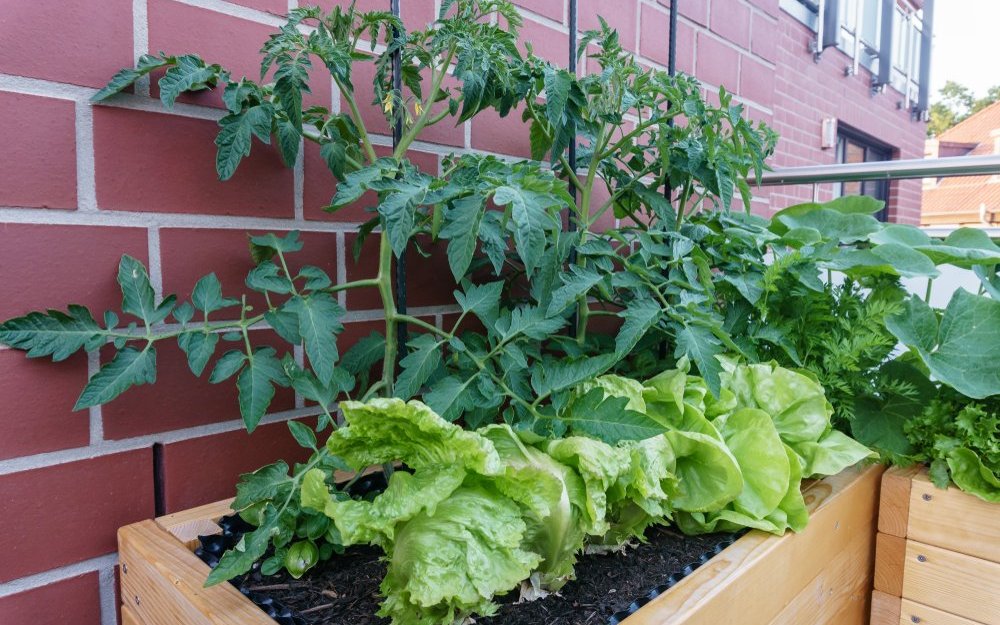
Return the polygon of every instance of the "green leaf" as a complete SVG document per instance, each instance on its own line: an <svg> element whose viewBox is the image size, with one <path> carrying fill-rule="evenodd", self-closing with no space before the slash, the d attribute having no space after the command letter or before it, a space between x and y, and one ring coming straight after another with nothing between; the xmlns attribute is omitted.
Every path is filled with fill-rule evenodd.
<svg viewBox="0 0 1000 625"><path fill-rule="evenodd" d="M350 391L354 388L355 382L353 376L342 367L336 367L330 380L324 383L319 380L310 372L306 370L298 370L289 373L293 389L300 394L307 400L313 401L327 408L341 393Z"/></svg>
<svg viewBox="0 0 1000 625"><path fill-rule="evenodd" d="M255 350L252 356L246 359L247 366L243 368L237 379L237 383L240 411L248 433L252 433L267 410L275 394L274 383L287 384L287 378L273 348L263 347Z"/></svg>
<svg viewBox="0 0 1000 625"><path fill-rule="evenodd" d="M552 139L547 133L544 126L539 121L532 121L529 131L529 135L531 158L538 161L544 160L552 146Z"/></svg>
<svg viewBox="0 0 1000 625"><path fill-rule="evenodd" d="M127 347L118 352L112 360L103 366L88 382L74 406L74 411L110 402L130 387L155 382L156 378L156 349L148 344L144 349L140 350L132 347Z"/></svg>
<svg viewBox="0 0 1000 625"><path fill-rule="evenodd" d="M279 119L276 124L278 143L283 161L287 167L291 167L295 165L298 157L302 135L295 125L287 120Z"/></svg>
<svg viewBox="0 0 1000 625"><path fill-rule="evenodd" d="M345 352L340 364L349 372L355 375L366 373L377 363L384 358L385 337L377 332L373 332L367 336L361 339Z"/></svg>
<svg viewBox="0 0 1000 625"><path fill-rule="evenodd" d="M296 230L291 230L283 237L273 233L249 237L250 254L254 263L258 265L272 259L279 251L283 254L298 252L303 248L303 243L300 239L300 232Z"/></svg>
<svg viewBox="0 0 1000 625"><path fill-rule="evenodd" d="M288 421L287 425L293 437L301 447L317 451L317 439L314 431L308 426L298 421Z"/></svg>
<svg viewBox="0 0 1000 625"><path fill-rule="evenodd" d="M215 141L217 147L216 168L219 178L224 181L232 177L242 159L250 154L253 135L265 143L269 143L272 122L273 110L270 105L257 105L248 108L237 114L232 113L219 120L220 131Z"/></svg>
<svg viewBox="0 0 1000 625"><path fill-rule="evenodd" d="M221 285L215 273L211 273L199 279L192 292L192 302L197 309L202 311L207 314L228 307L239 305L239 301L235 299L223 297Z"/></svg>
<svg viewBox="0 0 1000 625"><path fill-rule="evenodd" d="M640 412L625 408L630 400L625 397L606 396L603 388L593 388L574 401L559 419L567 424L571 430L591 436L610 444L616 444L622 441L637 441L647 439L663 433L665 429L662 425Z"/></svg>
<svg viewBox="0 0 1000 625"><path fill-rule="evenodd" d="M475 314L487 327L493 326L499 315L499 307L504 285L504 281L496 281L480 285L468 284L463 291L455 291L454 296L463 312Z"/></svg>
<svg viewBox="0 0 1000 625"><path fill-rule="evenodd" d="M296 314L298 318L298 331L305 344L305 350L311 365L320 379L325 380L332 376L334 366L338 358L336 337L344 328L340 320L345 312L329 293L312 293L308 297L294 296L285 305L288 311Z"/></svg>
<svg viewBox="0 0 1000 625"><path fill-rule="evenodd" d="M246 285L253 290L260 292L269 292L281 294L287 294L292 292L293 286L289 278L280 274L279 268L273 263L266 262L253 268L248 274L246 280Z"/></svg>
<svg viewBox="0 0 1000 625"><path fill-rule="evenodd" d="M155 295L146 269L141 262L127 255L123 255L119 265L117 280L120 286L123 296L122 311L143 320L148 326L163 320L164 316L157 319L158 313L154 301Z"/></svg>
<svg viewBox="0 0 1000 625"><path fill-rule="evenodd" d="M601 275L594 271L574 265L568 271L560 275L563 285L554 292L548 306L547 315L552 316L560 314L568 307L582 297L602 279Z"/></svg>
<svg viewBox="0 0 1000 625"><path fill-rule="evenodd" d="M346 174L336 188L336 193L331 202L332 208L336 210L356 201L377 181L394 176L399 166L394 159L383 157L371 165L353 172Z"/></svg>
<svg viewBox="0 0 1000 625"><path fill-rule="evenodd" d="M297 312L290 309L290 300L284 303L274 310L270 310L264 314L264 319L279 336L286 341L292 344L298 344L302 342L302 337L299 331L299 316Z"/></svg>
<svg viewBox="0 0 1000 625"><path fill-rule="evenodd" d="M959 289L955 292L939 322L931 307L915 296L908 298L903 312L886 318L886 327L904 344L917 350L934 377L965 395L978 399L1000 393L1000 327L1000 302Z"/></svg>
<svg viewBox="0 0 1000 625"><path fill-rule="evenodd" d="M431 409L440 414L442 418L448 421L454 421L467 410L473 408L473 396L466 391L480 376L473 375L463 380L455 376L447 376L433 383L428 391L424 394L423 398Z"/></svg>
<svg viewBox="0 0 1000 625"><path fill-rule="evenodd" d="M529 195L525 190L507 186L500 186L496 191L493 198L495 203L502 206L511 205L512 217L515 228L514 234L515 244L518 253L525 265L526 272L529 278L540 262L546 245L546 228L548 217L544 209L533 195Z"/></svg>
<svg viewBox="0 0 1000 625"><path fill-rule="evenodd" d="M233 578L250 570L254 564L262 558L271 544L271 538L279 532L278 525L278 515L273 506L269 504L265 509L261 524L254 531L243 535L235 547L226 552L222 557L216 567L212 569L205 583L206 586L212 586Z"/></svg>
<svg viewBox="0 0 1000 625"><path fill-rule="evenodd" d="M441 363L441 348L435 336L423 333L408 343L411 350L407 356L399 362L402 370L396 381L394 388L394 394L401 399L408 399L416 395Z"/></svg>
<svg viewBox="0 0 1000 625"><path fill-rule="evenodd" d="M332 282L328 274L318 267L307 265L302 267L296 279L305 279L304 288L307 290L321 290L330 286Z"/></svg>
<svg viewBox="0 0 1000 625"><path fill-rule="evenodd" d="M567 360L546 361L543 366L535 366L532 371L531 380L531 387L540 395L545 395L575 386L580 383L596 377L605 372L618 361L616 354L604 354L575 361Z"/></svg>
<svg viewBox="0 0 1000 625"><path fill-rule="evenodd" d="M217 65L207 66L203 60L193 55L176 56L176 61L158 82L161 100L167 108L172 108L177 97L185 91L192 91L205 89L214 86L221 70Z"/></svg>
<svg viewBox="0 0 1000 625"><path fill-rule="evenodd" d="M659 305L651 299L642 299L631 302L625 310L621 311L618 315L623 318L624 322L617 335L615 341L616 347L615 351L620 357L630 353L638 342L661 317L662 311Z"/></svg>
<svg viewBox="0 0 1000 625"><path fill-rule="evenodd" d="M449 208L445 210L444 217L445 223L440 233L441 237L449 241L447 248L447 254L449 266L456 281L460 281L467 272L473 258L477 245L485 200L483 196L477 194L454 200Z"/></svg>
<svg viewBox="0 0 1000 625"><path fill-rule="evenodd" d="M241 511L261 502L278 499L287 495L289 489L293 482L289 475L289 468L285 461L279 461L260 468L252 472L241 474L236 489L237 494L232 506L234 510Z"/></svg>
<svg viewBox="0 0 1000 625"><path fill-rule="evenodd" d="M27 350L28 357L51 356L53 361L62 361L81 349L89 351L95 350L104 344L106 334L96 322L87 308L70 304L67 313L50 309L49 313L33 312L25 316L11 319L0 325L0 342L21 350Z"/></svg>
<svg viewBox="0 0 1000 625"><path fill-rule="evenodd" d="M674 356L678 358L686 355L697 367L713 395L718 397L721 389L720 375L722 371L722 366L716 356L723 353L722 345L712 332L699 326L685 326L677 331L675 339L676 343Z"/></svg>
<svg viewBox="0 0 1000 625"><path fill-rule="evenodd" d="M890 242L877 245L870 249L846 249L839 252L825 265L830 268L841 271L852 277L885 274L907 277L937 277L939 273L934 264L927 256L903 244Z"/></svg>
<svg viewBox="0 0 1000 625"><path fill-rule="evenodd" d="M91 97L91 102L100 102L122 91L133 84L136 80L155 70L166 66L175 62L173 57L160 58L149 55L142 55L135 68L125 68L116 73L106 85Z"/></svg>
<svg viewBox="0 0 1000 625"><path fill-rule="evenodd" d="M343 180L345 176L346 156L345 144L338 142L326 142L321 145L320 150L321 156L331 172L338 180ZM340 189L338 185L338 195Z"/></svg>
<svg viewBox="0 0 1000 625"><path fill-rule="evenodd" d="M421 174L413 179L405 179L397 182L396 191L385 196L379 205L378 210L384 219L386 232L394 253L398 258L402 255L413 232L417 206L423 202L428 190L430 178Z"/></svg>
<svg viewBox="0 0 1000 625"><path fill-rule="evenodd" d="M189 367L194 375L200 377L208 361L214 353L220 335L211 332L196 331L179 335L178 344L187 356Z"/></svg>
<svg viewBox="0 0 1000 625"><path fill-rule="evenodd" d="M209 379L210 383L215 384L219 383L229 378L238 372L243 366L247 360L245 352L236 350L232 350L227 352L217 361Z"/></svg>

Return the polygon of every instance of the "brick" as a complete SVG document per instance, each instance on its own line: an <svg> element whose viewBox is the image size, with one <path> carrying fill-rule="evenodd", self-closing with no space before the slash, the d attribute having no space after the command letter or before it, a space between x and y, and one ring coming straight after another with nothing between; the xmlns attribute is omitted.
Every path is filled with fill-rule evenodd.
<svg viewBox="0 0 1000 625"><path fill-rule="evenodd" d="M744 48L750 48L750 26L751 12L749 7L741 0L713 0L711 8L711 20L710 24L711 30L732 43Z"/></svg>
<svg viewBox="0 0 1000 625"><path fill-rule="evenodd" d="M235 80L244 77L260 80L261 47L276 30L274 27L169 0L148 0L149 50L178 54L197 54L210 63L217 63L229 71ZM311 93L304 94L303 100L306 107L316 105L330 109L332 94L332 79L322 63L313 58L313 67L309 75ZM217 107L223 107L221 88L182 95L178 101ZM287 13L287 2L283 0L244 0L241 4L264 11L281 14ZM151 95L158 97L157 80L161 73L156 73L151 85Z"/></svg>
<svg viewBox="0 0 1000 625"><path fill-rule="evenodd" d="M53 363L45 359L27 359L23 352L15 350L0 351L0 369L5 373L0 379L0 403L4 408L0 415L0 460L83 446L89 443L89 420L87 411L73 412L72 407L87 378L87 364L85 355L78 354L63 362ZM35 393L34 389L46 389Z"/></svg>
<svg viewBox="0 0 1000 625"><path fill-rule="evenodd" d="M445 253L446 242L441 241L437 244L420 241L421 248L431 256L427 258L421 256L414 248L412 242L407 252L407 276L408 306L413 307L454 304L454 298L452 294L456 287L456 283L449 267ZM373 233L365 239L358 262L350 256L356 236L352 234L347 234L346 243L348 253L347 268L347 277L349 281L374 277L377 269L379 234ZM350 290L347 295L347 309L353 311L382 309L382 303L377 290L372 288Z"/></svg>
<svg viewBox="0 0 1000 625"><path fill-rule="evenodd" d="M780 0L748 0L751 4L770 15L775 17L779 16L780 10Z"/></svg>
<svg viewBox="0 0 1000 625"><path fill-rule="evenodd" d="M243 350L242 344L220 340L214 358L209 362L200 378L194 376L188 367L186 357L174 341L165 341L157 344L157 379L155 384L134 387L102 408L102 414L105 440L115 440L240 419L235 377L218 384L210 384L208 377L219 357L233 349ZM291 347L273 332L260 330L249 333L253 347L272 346L277 349L279 358L291 351ZM295 408L294 395L292 389L276 387L276 394L267 412L274 413ZM110 350L105 350L105 359L110 358Z"/></svg>
<svg viewBox="0 0 1000 625"><path fill-rule="evenodd" d="M0 534L0 551L5 555L0 564L0 583L113 552L116 547L116 531L121 526L150 517L154 512L151 449L140 449L0 476L0 490L4 504L5 531Z"/></svg>
<svg viewBox="0 0 1000 625"><path fill-rule="evenodd" d="M639 51L640 55L662 65L668 65L669 49L669 16L666 12L658 10L651 5L643 4L641 8Z"/></svg>
<svg viewBox="0 0 1000 625"><path fill-rule="evenodd" d="M708 14L709 2L706 0L679 0L678 9L678 14L687 18L703 26L708 24ZM657 3L668 8L670 4L669 0L657 0Z"/></svg>
<svg viewBox="0 0 1000 625"><path fill-rule="evenodd" d="M227 182L218 181L215 166L215 138L219 129L214 121L117 108L95 107L94 112L95 161L98 205L105 210L283 217L291 217L294 209L292 171L284 166L275 147L264 145L255 139L250 156L243 160L234 176Z"/></svg>
<svg viewBox="0 0 1000 625"><path fill-rule="evenodd" d="M0 171L3 171L4 182L0 187L0 206L76 209L75 111L73 102L0 91L0 136L4 136L4 148L0 155Z"/></svg>
<svg viewBox="0 0 1000 625"><path fill-rule="evenodd" d="M531 155L529 134L530 122L523 122L520 109L513 110L504 117L500 117L496 110L489 109L479 114L472 120L471 137L471 145L473 149L530 159Z"/></svg>
<svg viewBox="0 0 1000 625"><path fill-rule="evenodd" d="M700 80L715 86L725 86L730 89L737 85L739 60L739 53L724 43L703 32L698 32L697 37L697 63L695 76Z"/></svg>
<svg viewBox="0 0 1000 625"><path fill-rule="evenodd" d="M751 49L754 54L768 61L775 62L778 58L780 35L775 21L758 12L754 12L751 22Z"/></svg>
<svg viewBox="0 0 1000 625"><path fill-rule="evenodd" d="M120 258L125 253L147 263L146 231L135 228L17 224L0 224L0 274L7 277L0 281L0 319L5 319L35 310L63 308L70 302L89 306L99 316L106 308L120 308L121 293L115 279Z"/></svg>
<svg viewBox="0 0 1000 625"><path fill-rule="evenodd" d="M4 616L4 625L65 625L69 623L76 625L101 625L99 578L95 571L11 595L0 597L0 611Z"/></svg>
<svg viewBox="0 0 1000 625"><path fill-rule="evenodd" d="M569 38L567 33L530 19L525 19L521 27L519 41L521 50L526 51L525 43L530 43L534 54L543 59L547 60L560 67L567 67L569 59Z"/></svg>
<svg viewBox="0 0 1000 625"><path fill-rule="evenodd" d="M744 54L740 61L741 69L739 87L739 94L743 97L771 109L775 102L775 81L773 68Z"/></svg>
<svg viewBox="0 0 1000 625"><path fill-rule="evenodd" d="M599 16L604 18L611 28L618 31L621 45L624 49L634 52L636 51L636 30L637 2L633 0L590 0L579 4L578 24L580 31L600 29Z"/></svg>
<svg viewBox="0 0 1000 625"><path fill-rule="evenodd" d="M252 471L277 460L285 460L289 465L306 460L310 454L294 441L284 422L259 426L252 434L238 430L165 444L163 448L164 486L164 501L166 512L170 513L234 496L239 475ZM319 437L325 441L325 436L321 433Z"/></svg>
<svg viewBox="0 0 1000 625"><path fill-rule="evenodd" d="M565 17L564 12L565 8L564 3L558 0L512 0L514 4L534 13L544 16L559 22L564 22Z"/></svg>
<svg viewBox="0 0 1000 625"><path fill-rule="evenodd" d="M132 13L132 0L107 0L97 5L88 0L37 0L30 2L5 2L0 16L0 30L3 34L3 52L0 56L0 73L25 76L92 87L102 87L119 69L133 64Z"/></svg>
<svg viewBox="0 0 1000 625"><path fill-rule="evenodd" d="M321 209L329 204L336 191L336 181L320 154L319 146L312 142L306 142L304 160L304 215L307 220L331 221L361 223L369 220L375 214L365 208L377 206L377 195L373 192L365 194L356 202L333 213L327 212ZM407 158L422 171L436 176L439 172L439 157L435 154L410 150L407 154ZM374 146L375 152L380 157L392 155L392 149L386 146Z"/></svg>
<svg viewBox="0 0 1000 625"><path fill-rule="evenodd" d="M243 294L248 294L247 302L254 307L256 315L267 309L263 296L245 286L246 275L254 266L248 251L248 235L264 234L264 231L189 229L162 229L160 237L164 294L176 294L180 300L188 300L197 279L213 271L222 283L224 296L239 298ZM303 243L303 250L285 256L293 274L304 265L314 265L322 269L335 281L337 273L335 235L331 233L301 232L300 239ZM228 314L235 314L230 309L216 314L216 318L222 319ZM285 232L275 231L283 237Z"/></svg>

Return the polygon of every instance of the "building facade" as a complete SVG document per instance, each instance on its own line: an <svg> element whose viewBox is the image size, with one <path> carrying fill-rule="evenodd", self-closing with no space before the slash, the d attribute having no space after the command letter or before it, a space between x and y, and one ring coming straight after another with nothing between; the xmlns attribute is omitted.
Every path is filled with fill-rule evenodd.
<svg viewBox="0 0 1000 625"><path fill-rule="evenodd" d="M231 182L219 183L214 174L214 140L222 100L213 92L183 99L169 112L143 87L117 98L111 106L93 106L87 101L114 73L146 52L197 53L239 75L257 76L260 47L295 0L0 0L0 293L0 319L74 301L99 311L120 305L113 275L123 252L147 264L158 297L173 292L186 299L197 276L215 270L227 291L238 291L251 264L246 251L246 232L302 230L305 247L300 262L319 266L342 281L366 276L373 263L366 251L356 265L349 254L364 214L357 210L323 213L335 187L318 152L309 145L294 168L284 168L275 152L258 145ZM22 353L0 347L0 497L5 525L0 537L0 617L4 625L111 625L117 621L115 531L120 525L230 496L238 475L280 457L294 461L301 453L282 422L311 414L298 396L280 389L270 414L251 437L241 429L234 389L191 377L180 349L162 349L157 384L134 389L107 405L76 413L71 409L86 377L101 365L101 353L57 363L27 361ZM917 0L678 0L677 69L699 77L710 96L723 84L744 104L750 117L768 122L780 135L774 167L922 156L925 128L921 118L919 45L914 38L923 4ZM669 3L665 0L514 0L524 12L523 38L541 55L563 65L568 59L570 2L576 2L580 30L596 28L601 15L620 31L622 43L647 65L666 68L669 48ZM412 150L411 160L435 172L446 153L474 150L527 157L528 135L518 118L483 115L458 127L436 127ZM433 323L452 313L446 264L438 272L410 273L410 312ZM921 183L904 181L887 188L821 187L819 197L859 190L887 197L889 220L918 221ZM373 299L352 294L340 302L348 309L344 342L369 334L378 315ZM813 197L811 188L778 188L759 191L754 209L767 212ZM432 20L440 4L435 0L401 0L405 23L419 27ZM335 108L341 102L328 76L314 80L310 99ZM388 10L389 0L358 0L360 8ZM376 141L382 150L391 140L383 121ZM377 128L380 113L373 106L361 114ZM259 329L255 338L266 343L270 331ZM315 0L330 9L340 0Z"/></svg>

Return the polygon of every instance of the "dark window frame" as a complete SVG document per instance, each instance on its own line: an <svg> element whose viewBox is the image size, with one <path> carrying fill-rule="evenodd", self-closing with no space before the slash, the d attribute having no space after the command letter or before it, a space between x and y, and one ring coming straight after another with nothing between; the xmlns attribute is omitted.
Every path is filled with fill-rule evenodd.
<svg viewBox="0 0 1000 625"><path fill-rule="evenodd" d="M862 150L862 162L878 162L894 160L898 151L892 146L866 133L848 127L838 126L836 154L837 163L845 163L848 144L852 144ZM891 191L888 179L856 182L843 182L837 183L835 192L838 197L847 194L858 194L870 196L885 202L884 208L872 216L883 222L888 222Z"/></svg>

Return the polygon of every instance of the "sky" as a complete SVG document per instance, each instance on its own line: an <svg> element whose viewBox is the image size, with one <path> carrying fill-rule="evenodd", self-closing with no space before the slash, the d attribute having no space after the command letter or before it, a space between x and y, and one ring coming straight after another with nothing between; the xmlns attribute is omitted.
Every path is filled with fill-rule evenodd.
<svg viewBox="0 0 1000 625"><path fill-rule="evenodd" d="M1000 59L997 54L997 44L1000 40L1000 0L936 0L934 20L934 43L931 68L932 101L936 101L938 89L949 79L968 86L979 96L984 95L989 87L1000 83Z"/></svg>

